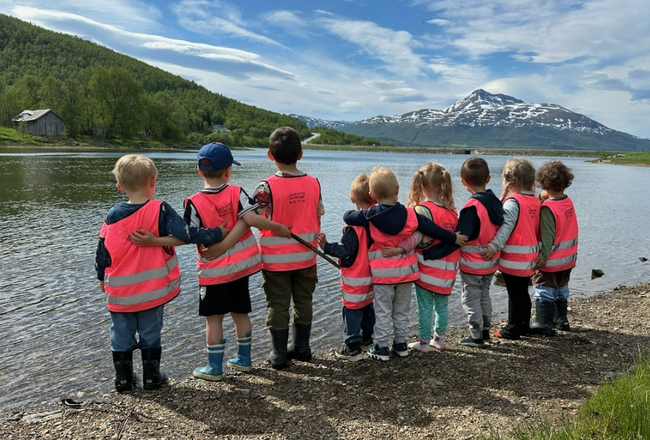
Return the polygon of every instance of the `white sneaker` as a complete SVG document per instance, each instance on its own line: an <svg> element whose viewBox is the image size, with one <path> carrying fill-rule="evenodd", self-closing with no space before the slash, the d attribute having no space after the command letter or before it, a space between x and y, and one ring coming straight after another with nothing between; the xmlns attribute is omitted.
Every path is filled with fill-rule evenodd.
<svg viewBox="0 0 650 440"><path fill-rule="evenodd" d="M429 352L429 341L423 340L419 340L415 342L413 342L408 344L408 348L414 350L419 351L423 353L425 353Z"/></svg>

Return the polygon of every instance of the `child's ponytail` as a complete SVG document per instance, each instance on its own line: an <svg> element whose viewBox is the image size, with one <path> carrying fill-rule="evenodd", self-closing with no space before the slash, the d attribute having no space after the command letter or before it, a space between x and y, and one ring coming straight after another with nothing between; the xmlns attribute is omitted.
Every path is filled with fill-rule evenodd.
<svg viewBox="0 0 650 440"><path fill-rule="evenodd" d="M440 185L442 200L443 205L448 209L452 211L456 210L454 202L452 182L450 173L446 169L442 168L441 173Z"/></svg>
<svg viewBox="0 0 650 440"><path fill-rule="evenodd" d="M410 191L409 192L407 206L410 207L414 207L426 199L426 195L424 191L424 186L423 182L424 178L424 173L421 169L413 175Z"/></svg>

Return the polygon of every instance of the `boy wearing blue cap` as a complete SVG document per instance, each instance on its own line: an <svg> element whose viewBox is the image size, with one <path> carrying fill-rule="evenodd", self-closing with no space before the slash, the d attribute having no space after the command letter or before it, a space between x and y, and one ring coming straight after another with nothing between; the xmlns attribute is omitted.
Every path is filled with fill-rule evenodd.
<svg viewBox="0 0 650 440"><path fill-rule="evenodd" d="M245 371L251 370L251 352L252 328L249 316L251 305L249 290L249 276L261 270L261 258L255 238L250 230L250 226L274 231L278 236L289 237L290 232L287 226L269 220L257 214L257 206L241 187L228 184L232 175L232 165L240 165L233 157L229 148L224 144L215 142L202 146L197 155L197 172L204 181L204 188L185 200L185 222L192 227L215 227L224 223L227 228L235 228L229 241L224 240L219 248L208 251L197 245L197 273L200 290L199 301L199 315L206 317L206 341L208 357L207 365L194 369L192 376L210 381L222 380L223 374L222 365L226 340L223 336L223 316L229 312L234 322L238 345L237 357L226 361L229 367ZM217 254L221 254L217 259L207 259Z"/></svg>

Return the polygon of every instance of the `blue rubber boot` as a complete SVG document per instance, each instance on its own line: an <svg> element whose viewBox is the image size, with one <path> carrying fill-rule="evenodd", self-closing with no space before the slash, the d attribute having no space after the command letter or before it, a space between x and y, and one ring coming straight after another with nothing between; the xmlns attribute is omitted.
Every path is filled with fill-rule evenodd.
<svg viewBox="0 0 650 440"><path fill-rule="evenodd" d="M223 372L222 365L226 339L224 338L219 345L207 345L207 350L208 362L206 366L197 368L192 373L194 377L209 381L220 381L223 377Z"/></svg>
<svg viewBox="0 0 650 440"><path fill-rule="evenodd" d="M249 371L252 369L251 358L251 346L252 342L251 333L247 331L246 337L237 339L238 348L237 357L227 361L227 366L243 371Z"/></svg>

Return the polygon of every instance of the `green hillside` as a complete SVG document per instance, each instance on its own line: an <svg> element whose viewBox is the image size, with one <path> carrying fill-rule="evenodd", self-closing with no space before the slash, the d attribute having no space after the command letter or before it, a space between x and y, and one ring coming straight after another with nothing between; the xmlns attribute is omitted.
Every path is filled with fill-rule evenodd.
<svg viewBox="0 0 650 440"><path fill-rule="evenodd" d="M11 119L26 109L52 109L65 120L67 136L74 138L100 137L112 142L156 142L199 145L208 141L221 141L234 146L268 146L268 135L279 126L292 126L304 137L310 136L310 131L303 122L291 117L244 104L208 90L197 84L132 58L79 38L46 30L0 13L0 126L12 127ZM212 132L213 124L224 125L229 131Z"/></svg>

